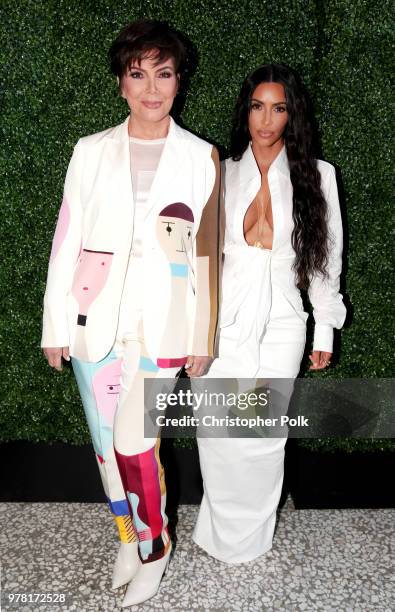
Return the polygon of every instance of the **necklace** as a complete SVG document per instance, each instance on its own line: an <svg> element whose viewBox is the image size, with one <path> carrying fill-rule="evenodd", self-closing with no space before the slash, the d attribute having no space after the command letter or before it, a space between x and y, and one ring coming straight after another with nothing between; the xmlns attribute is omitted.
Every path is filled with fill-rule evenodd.
<svg viewBox="0 0 395 612"><path fill-rule="evenodd" d="M263 244L260 239L262 238L263 234L263 226L267 208L269 203L271 199L270 190L269 195L265 200L263 196L261 197L256 196L256 203L258 218L258 233L257 240L254 241L253 246L261 249L265 248Z"/></svg>

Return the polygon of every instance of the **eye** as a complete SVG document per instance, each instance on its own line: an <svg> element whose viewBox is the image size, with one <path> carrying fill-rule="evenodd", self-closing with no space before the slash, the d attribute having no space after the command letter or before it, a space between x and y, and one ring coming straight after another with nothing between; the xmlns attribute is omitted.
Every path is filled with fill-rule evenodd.
<svg viewBox="0 0 395 612"><path fill-rule="evenodd" d="M114 394L119 394L119 390L120 386L119 384L114 384L116 385L107 385L107 394L109 395Z"/></svg>
<svg viewBox="0 0 395 612"><path fill-rule="evenodd" d="M159 74L159 76L162 78L170 78L174 75L169 71L164 71Z"/></svg>
<svg viewBox="0 0 395 612"><path fill-rule="evenodd" d="M189 240L191 237L191 230L188 230L187 236Z"/></svg>
<svg viewBox="0 0 395 612"><path fill-rule="evenodd" d="M130 73L130 77L134 79L138 79L143 77L142 73L137 71L131 71Z"/></svg>
<svg viewBox="0 0 395 612"><path fill-rule="evenodd" d="M277 107L275 108L275 112L281 113L286 112L286 107L284 106L280 106L282 107Z"/></svg>
<svg viewBox="0 0 395 612"><path fill-rule="evenodd" d="M172 231L172 227L171 229L170 223L168 223L166 229L166 231L168 232L169 238Z"/></svg>
<svg viewBox="0 0 395 612"><path fill-rule="evenodd" d="M250 109L253 110L260 110L262 107L262 105L256 102L252 102L254 103L251 103Z"/></svg>

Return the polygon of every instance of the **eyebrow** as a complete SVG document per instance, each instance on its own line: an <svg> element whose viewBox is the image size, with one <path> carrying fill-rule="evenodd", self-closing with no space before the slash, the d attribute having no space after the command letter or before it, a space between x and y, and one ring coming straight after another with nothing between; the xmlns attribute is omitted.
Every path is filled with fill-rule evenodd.
<svg viewBox="0 0 395 612"><path fill-rule="evenodd" d="M264 104L264 102L256 98L252 98L251 101L252 102L257 102L261 104ZM276 106L286 104L286 101L281 101L283 102L277 102L273 103L273 106Z"/></svg>
<svg viewBox="0 0 395 612"><path fill-rule="evenodd" d="M146 70L137 65L131 65L129 68L129 70L138 70L142 72L147 72ZM156 68L156 71L160 71L167 70L175 71L173 67L167 65L162 67Z"/></svg>

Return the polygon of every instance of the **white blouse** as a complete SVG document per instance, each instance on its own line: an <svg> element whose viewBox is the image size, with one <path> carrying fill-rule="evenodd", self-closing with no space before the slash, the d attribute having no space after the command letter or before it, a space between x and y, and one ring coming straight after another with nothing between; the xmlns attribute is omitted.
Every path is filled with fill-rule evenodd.
<svg viewBox="0 0 395 612"><path fill-rule="evenodd" d="M142 253L141 233L145 216L149 193L161 156L166 138L151 140L147 140L130 137L130 158L133 193L135 205L133 241L132 244L132 255L135 257L140 257Z"/></svg>
<svg viewBox="0 0 395 612"><path fill-rule="evenodd" d="M134 203L134 225L131 251L125 281L120 308L119 323L118 328L123 336L134 335L136 331L136 325L141 315L142 305L141 301L142 293L141 289L142 277L142 238L143 224L147 211L148 200L151 188L161 156L166 138L148 140L131 137L129 139L130 161Z"/></svg>

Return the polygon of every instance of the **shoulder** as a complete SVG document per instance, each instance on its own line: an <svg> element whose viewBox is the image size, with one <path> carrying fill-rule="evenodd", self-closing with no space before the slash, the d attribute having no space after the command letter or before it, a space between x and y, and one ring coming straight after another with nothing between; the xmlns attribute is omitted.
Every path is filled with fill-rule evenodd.
<svg viewBox="0 0 395 612"><path fill-rule="evenodd" d="M239 167L239 161L235 161L230 157L224 161L224 167L227 173L230 174L236 171Z"/></svg>
<svg viewBox="0 0 395 612"><path fill-rule="evenodd" d="M86 136L81 137L78 141L77 145L82 148L89 148L98 144L102 143L107 137L111 137L119 126L115 126Z"/></svg>
<svg viewBox="0 0 395 612"><path fill-rule="evenodd" d="M339 203L338 190L335 167L331 164L325 161L321 160L317 160L317 166L319 170L321 178L321 189L325 199L332 213L335 209L339 214Z"/></svg>
<svg viewBox="0 0 395 612"><path fill-rule="evenodd" d="M238 175L237 173L240 167L240 163L239 161L235 161L230 157L231 158L227 158L223 163L222 161L223 167L223 172L225 179L227 183L234 178L237 180Z"/></svg>
<svg viewBox="0 0 395 612"><path fill-rule="evenodd" d="M97 146L102 146L104 142L108 139L116 141L123 141L128 135L128 129L129 115L120 123L114 126L86 136L80 138L77 144L82 148L91 148Z"/></svg>
<svg viewBox="0 0 395 612"><path fill-rule="evenodd" d="M336 176L336 171L334 166L328 162L318 159L317 160L317 167L319 171L321 178L321 188L325 196L328 197L328 195L333 189L337 185Z"/></svg>
<svg viewBox="0 0 395 612"><path fill-rule="evenodd" d="M175 123L176 126L177 134L187 142L190 151L210 157L216 148L211 144L202 138L199 137L188 130L182 127Z"/></svg>
<svg viewBox="0 0 395 612"><path fill-rule="evenodd" d="M322 181L329 180L334 177L335 178L336 177L336 173L335 168L333 165L326 161L319 159L317 159L317 167L320 173Z"/></svg>
<svg viewBox="0 0 395 612"><path fill-rule="evenodd" d="M224 162L227 169L230 170L233 168L236 168L239 163L239 161L235 161L232 157L228 157Z"/></svg>

